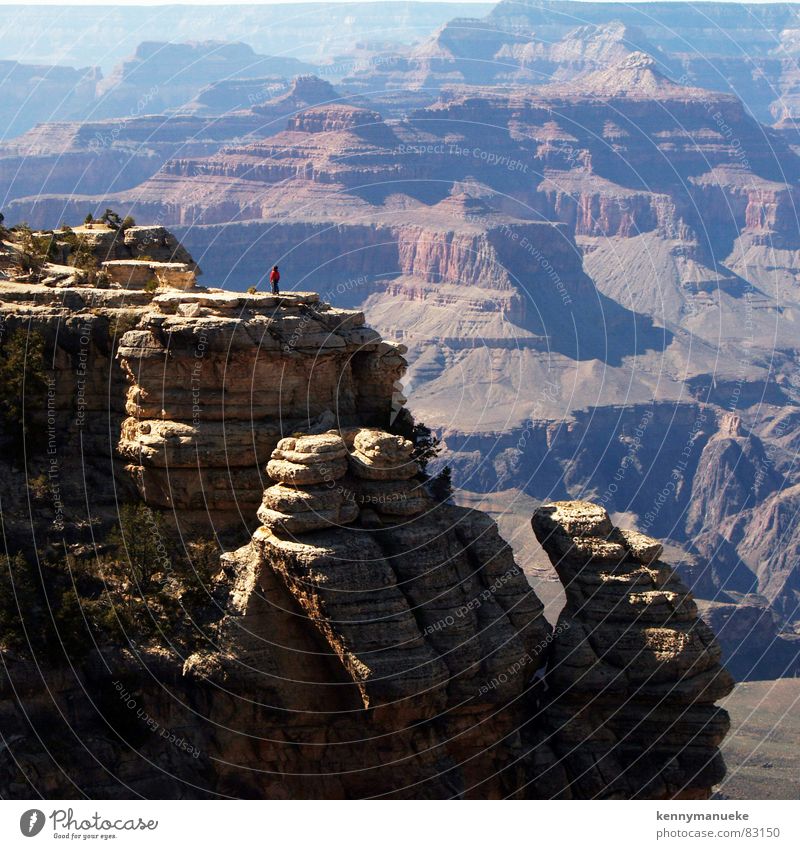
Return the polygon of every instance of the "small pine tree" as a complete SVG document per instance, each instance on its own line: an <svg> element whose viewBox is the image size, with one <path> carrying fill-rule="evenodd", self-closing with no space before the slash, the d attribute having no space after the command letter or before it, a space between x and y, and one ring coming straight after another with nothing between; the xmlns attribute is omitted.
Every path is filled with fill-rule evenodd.
<svg viewBox="0 0 800 849"><path fill-rule="evenodd" d="M441 452L441 440L433 434L431 429L421 422L415 422L409 411L402 409L391 426L390 431L411 441L414 447L412 456L417 461L424 476L429 462L439 456Z"/></svg>
<svg viewBox="0 0 800 849"><path fill-rule="evenodd" d="M88 225L93 223L94 221L93 214L89 213L85 216L84 221L84 225Z"/></svg>
<svg viewBox="0 0 800 849"><path fill-rule="evenodd" d="M439 502L446 502L453 494L452 473L450 466L445 466L438 474L433 477L428 485L429 492L434 499Z"/></svg>
<svg viewBox="0 0 800 849"><path fill-rule="evenodd" d="M40 278L45 264L54 256L57 248L55 237L52 233L39 235L35 234L28 225L24 223L15 228L16 257L15 261L19 274L30 275L36 278Z"/></svg>
<svg viewBox="0 0 800 849"><path fill-rule="evenodd" d="M82 238L75 245L69 256L69 262L76 268L84 272L87 282L91 284L95 282L99 265L92 249Z"/></svg>
<svg viewBox="0 0 800 849"><path fill-rule="evenodd" d="M126 575L130 583L143 593L148 590L153 579L158 574L171 568L171 556L166 547L167 534L163 517L157 514L144 504L127 504L122 507L119 514L119 524L109 536L109 543L113 546L116 571Z"/></svg>
<svg viewBox="0 0 800 849"><path fill-rule="evenodd" d="M119 230L122 224L122 220L118 213L109 208L107 208L101 218L101 222L107 225L112 229Z"/></svg>
<svg viewBox="0 0 800 849"><path fill-rule="evenodd" d="M20 459L23 455L23 447L27 444L29 450L38 450L44 443L44 432L43 417L38 417L40 423L33 424L31 412L42 412L47 385L44 338L40 332L17 328L8 335L0 348L0 426L6 437L10 439L14 448L11 458Z"/></svg>

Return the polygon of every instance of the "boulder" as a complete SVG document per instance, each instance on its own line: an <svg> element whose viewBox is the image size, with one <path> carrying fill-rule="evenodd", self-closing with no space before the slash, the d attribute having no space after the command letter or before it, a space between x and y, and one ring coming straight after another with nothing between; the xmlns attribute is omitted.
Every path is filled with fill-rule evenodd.
<svg viewBox="0 0 800 849"><path fill-rule="evenodd" d="M413 458L413 446L410 441L400 436L391 434L381 430L364 428L358 431L353 438L353 451L349 458L351 471L358 478L369 480L387 481L408 480L419 473L419 466Z"/></svg>
<svg viewBox="0 0 800 849"><path fill-rule="evenodd" d="M347 448L340 436L332 434L321 434L286 438L279 442L267 466L267 472L272 479L280 483L298 486L331 483L342 477L347 472Z"/></svg>

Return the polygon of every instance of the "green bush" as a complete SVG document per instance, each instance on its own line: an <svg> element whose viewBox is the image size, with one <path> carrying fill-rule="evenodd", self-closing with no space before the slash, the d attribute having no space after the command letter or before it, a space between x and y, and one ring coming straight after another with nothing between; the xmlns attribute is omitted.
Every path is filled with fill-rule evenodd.
<svg viewBox="0 0 800 849"><path fill-rule="evenodd" d="M5 568L0 579L0 643L3 647L53 662L63 661L64 651L73 659L81 659L92 646L78 596L70 583L70 574L63 564L50 564L40 554L34 563L29 563L19 551L13 558L5 557Z"/></svg>
<svg viewBox="0 0 800 849"><path fill-rule="evenodd" d="M176 548L162 518L144 505L126 505L121 509L119 525L97 547L105 553L94 559L78 559L69 554L46 557L40 553L32 565L21 553L5 558L0 569L0 648L12 649L60 665L65 659L79 663L94 647L129 646L173 648L184 657L214 637L221 610L211 597L212 579L219 568L219 551L215 542L198 540L187 543L185 548Z"/></svg>
<svg viewBox="0 0 800 849"><path fill-rule="evenodd" d="M114 561L119 568L118 577L125 578L141 592L146 592L155 575L173 570L166 541L168 532L163 517L144 504L122 506L119 515L119 523L112 532L108 540L113 549Z"/></svg>
<svg viewBox="0 0 800 849"><path fill-rule="evenodd" d="M111 341L114 346L118 345L122 337L127 331L135 328L139 320L139 314L133 311L119 311L112 316L109 320L109 336Z"/></svg>
<svg viewBox="0 0 800 849"><path fill-rule="evenodd" d="M47 500L50 490L48 478L46 474L41 474L35 477L29 477L27 483L28 490L34 502L42 503Z"/></svg>
<svg viewBox="0 0 800 849"><path fill-rule="evenodd" d="M174 565L174 574L180 586L180 599L182 607L193 617L202 615L206 607L211 604L210 594L213 579L220 569L220 552L216 543L211 541L188 542L185 552L175 558Z"/></svg>
<svg viewBox="0 0 800 849"><path fill-rule="evenodd" d="M22 224L14 229L13 239L16 249L15 261L18 273L32 276L37 279L41 278L44 267L47 262L54 258L57 248L56 238L53 233L41 234L35 234L27 224Z"/></svg>
<svg viewBox="0 0 800 849"><path fill-rule="evenodd" d="M76 239L69 258L70 264L83 271L92 272L96 271L98 267L98 261L92 249L84 239Z"/></svg>

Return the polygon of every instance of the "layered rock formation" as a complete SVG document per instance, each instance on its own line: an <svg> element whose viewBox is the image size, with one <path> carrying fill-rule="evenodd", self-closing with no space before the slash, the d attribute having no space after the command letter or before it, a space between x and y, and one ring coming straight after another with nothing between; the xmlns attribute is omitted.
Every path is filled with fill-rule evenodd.
<svg viewBox="0 0 800 849"><path fill-rule="evenodd" d="M605 3L599 6L576 2L526 2L508 0L498 3L485 18L456 16L414 49L382 53L381 61L369 63L345 80L351 86L373 92L381 90L420 89L436 92L452 84L478 85L515 83L530 86L571 79L608 68L634 51L644 52L653 57L666 72L709 90L735 93L761 121L771 122L786 115L796 116L796 45L797 12L789 5L708 4L701 12L690 4L678 3L652 10L647 4Z"/></svg>
<svg viewBox="0 0 800 849"><path fill-rule="evenodd" d="M211 292L164 293L153 298L153 309L120 342L119 355L130 385L119 448L147 503L172 510L185 520L193 513L219 528L251 522L263 491L263 466L283 435L325 423L387 423L400 404L396 385L405 367L402 347L382 341L377 333L365 327L363 313L332 308L313 293L295 292L278 296Z"/></svg>
<svg viewBox="0 0 800 849"><path fill-rule="evenodd" d="M357 518L358 511L350 493L342 486L335 483L347 473L347 447L338 433L325 436L286 438L279 442L267 467L267 474L278 483L265 490L262 504L258 511L258 518L269 531L278 536L292 537L296 534L328 527L348 524Z"/></svg>
<svg viewBox="0 0 800 849"><path fill-rule="evenodd" d="M51 442L27 441L29 469L55 449L64 465L56 468L53 510L11 494L9 487L25 490L24 470L8 467L2 490L6 540L25 551L48 540L77 558L89 558L118 505L144 499L160 559L166 542L155 516L165 515L187 541L220 530L229 547L204 587L200 613L185 625L201 635L189 652L153 637L97 645L95 613L79 618L69 641L43 659L24 649L4 650L0 700L7 745L0 755L0 781L7 796L82 792L95 797L285 797L500 798L705 796L721 774L714 747L725 726L709 703L727 688L712 642L679 584L651 562L660 549L653 541L624 533L625 547L592 539L592 553L602 549L605 562L575 562L563 576L574 599L555 633L496 525L484 514L431 499L411 441L385 430L398 410L403 348L382 341L357 312L333 309L312 294L246 295L195 287L191 290L0 283L8 332L22 326L45 336L54 365ZM561 504L548 520L560 541L574 533L586 507ZM633 769L625 737L613 718L619 713L643 722L632 738L646 767ZM605 587L588 610L574 608L575 589L597 580ZM610 766L601 775L580 776L581 759L599 754ZM595 537L611 530L603 511L582 529ZM584 661L594 652L589 672L568 660L574 635ZM672 724L649 740L649 715ZM595 676L615 682L598 702ZM63 743L67 726L82 744ZM40 673L48 679L48 698L41 696ZM674 717L676 705L685 705L687 721ZM621 621L630 637L617 646ZM87 357L91 366L91 393L85 379ZM686 750L689 725L698 737ZM663 761L681 750L670 770Z"/></svg>
<svg viewBox="0 0 800 849"><path fill-rule="evenodd" d="M614 557L614 577L609 576L610 558L598 571L573 552L571 586L591 587L593 606L570 604L552 635L540 605L490 519L479 513L443 504L433 512L397 522L366 520L364 509L351 525L274 533L262 525L249 545L223 556L212 596L225 612L212 646L181 661L155 650L104 651L104 675L92 664L77 682L49 672L54 700L69 705L69 721L84 742L92 741L93 761L76 752L62 773L90 796L125 797L131 793L183 798L224 795L253 798L633 798L705 798L723 773L716 747L726 728L726 715L710 704L731 686L716 662L718 652L680 584L667 576L668 568L648 561L660 548L650 540L628 536L627 563L621 571L615 544L582 537L584 548ZM51 704L36 697L35 671L21 659L7 657L1 692L14 759L0 758L0 773L8 796L29 790L18 770L23 766L32 785L53 796L65 791L46 747L56 729ZM549 536L606 531L581 503L549 510ZM43 735L45 752L17 732L22 720L14 700L32 708L29 718ZM140 728L130 704L157 730L166 729L174 746ZM305 448L331 446L333 436L305 437ZM545 690L535 674L546 663ZM276 503L268 488L264 503Z"/></svg>
<svg viewBox="0 0 800 849"><path fill-rule="evenodd" d="M563 582L568 601L556 627L547 673L548 703L543 712L572 791L580 798L653 797L707 798L709 788L722 779L724 768L718 747L730 725L726 712L713 704L732 690L734 681L720 664L721 651L706 623L700 618L693 597L671 568L659 560L663 547L645 535L615 528L605 510L588 502L557 502L537 509L532 526Z"/></svg>
<svg viewBox="0 0 800 849"><path fill-rule="evenodd" d="M312 624L318 629L357 686L365 708L390 707L386 717L436 718L449 700L454 709L464 702L480 701L480 685L533 649L549 632L539 603L494 527L480 515L442 504L434 511L418 479L416 495L409 498L403 485L419 474L408 440L375 429L357 429L352 436L352 452L336 433L281 441L267 468L270 476L282 482L266 489L259 517L264 525L255 533L253 545L261 555L263 568L275 570ZM528 673L487 699L501 702L521 694ZM339 511L338 521L329 512L334 501ZM363 489L365 483L380 484L380 490ZM325 534L319 532L333 524L340 527ZM345 479L348 464L355 479ZM532 663L527 672L532 675L539 663Z"/></svg>

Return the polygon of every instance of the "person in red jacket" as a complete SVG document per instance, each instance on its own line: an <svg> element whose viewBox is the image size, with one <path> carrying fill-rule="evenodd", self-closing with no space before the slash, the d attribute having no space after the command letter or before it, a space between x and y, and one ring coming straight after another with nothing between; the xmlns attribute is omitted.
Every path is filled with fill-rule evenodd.
<svg viewBox="0 0 800 849"><path fill-rule="evenodd" d="M276 264L272 269L269 278L271 289L272 294L276 295L279 294L279 287L280 275L279 270Z"/></svg>

